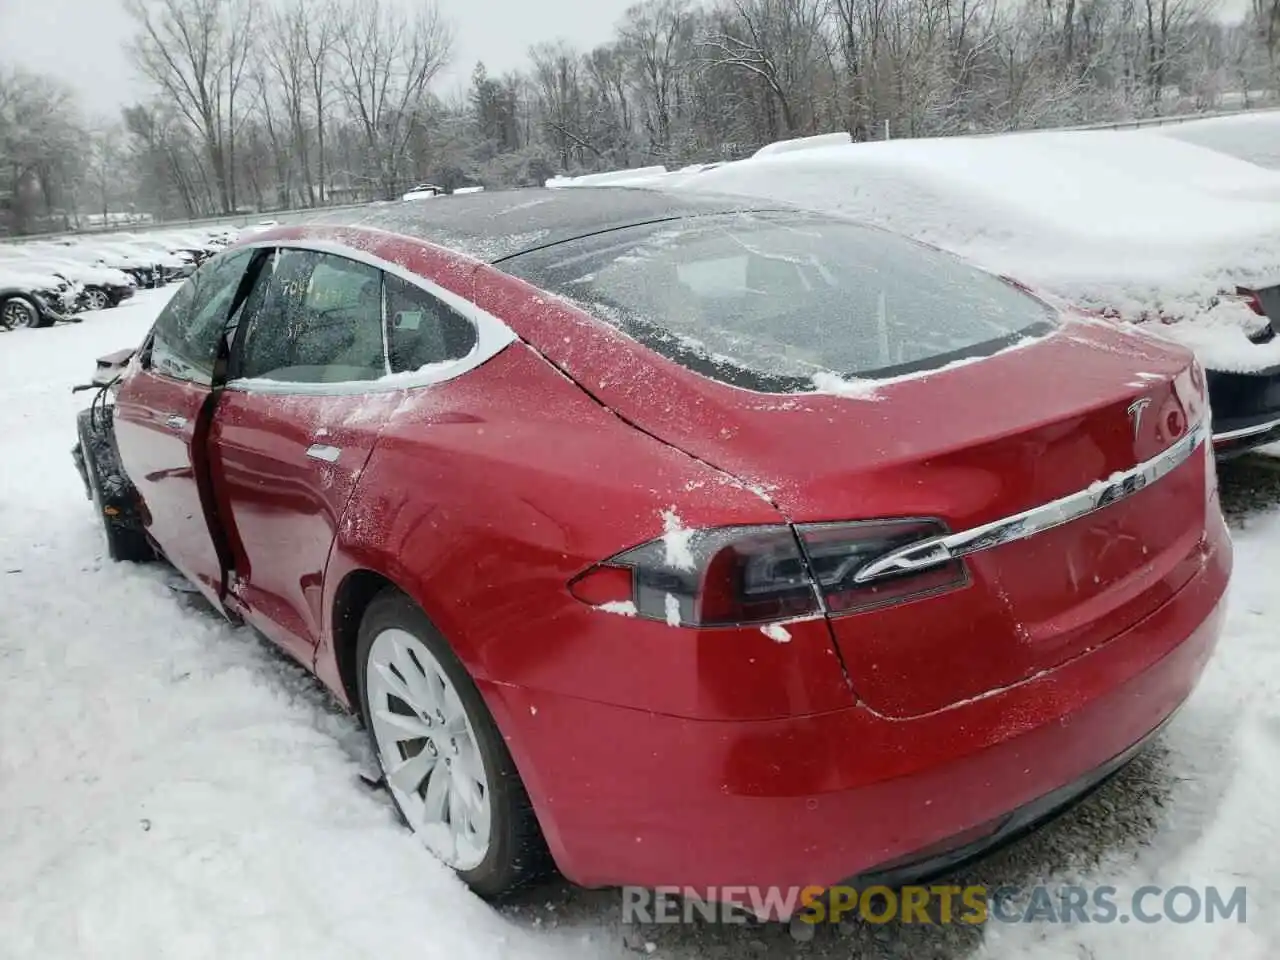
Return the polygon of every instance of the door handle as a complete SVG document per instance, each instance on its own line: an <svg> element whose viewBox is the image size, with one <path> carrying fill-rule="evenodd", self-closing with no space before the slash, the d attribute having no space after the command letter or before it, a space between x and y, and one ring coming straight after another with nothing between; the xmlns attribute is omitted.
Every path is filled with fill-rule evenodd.
<svg viewBox="0 0 1280 960"><path fill-rule="evenodd" d="M184 428L188 422L187 418L179 416L175 414L167 417L165 421L166 426L175 430L180 430Z"/></svg>
<svg viewBox="0 0 1280 960"><path fill-rule="evenodd" d="M313 459L324 461L332 463L337 461L342 451L338 448L330 445L314 444L306 450L306 456Z"/></svg>

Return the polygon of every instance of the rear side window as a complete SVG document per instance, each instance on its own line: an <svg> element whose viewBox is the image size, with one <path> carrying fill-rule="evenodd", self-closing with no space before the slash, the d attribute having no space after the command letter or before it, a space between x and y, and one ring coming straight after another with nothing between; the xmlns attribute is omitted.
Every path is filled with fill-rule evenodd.
<svg viewBox="0 0 1280 960"><path fill-rule="evenodd" d="M988 354L1019 339L1051 330L1051 315L1044 305L1015 287L960 260L885 231L834 219L785 214L739 214L674 221L618 230L560 244L504 261L502 269L569 299L658 352L712 378L751 389L774 391L810 390L815 373L874 379L937 367L958 359Z"/></svg>
<svg viewBox="0 0 1280 960"><path fill-rule="evenodd" d="M477 345L477 332L469 320L423 290L391 274L386 274L385 281L388 349L391 373L414 372L431 365L464 358Z"/></svg>

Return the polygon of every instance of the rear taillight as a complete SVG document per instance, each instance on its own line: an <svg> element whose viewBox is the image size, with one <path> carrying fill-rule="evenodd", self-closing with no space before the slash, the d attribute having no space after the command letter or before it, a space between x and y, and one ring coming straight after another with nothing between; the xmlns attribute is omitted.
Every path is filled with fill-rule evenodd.
<svg viewBox="0 0 1280 960"><path fill-rule="evenodd" d="M581 601L683 626L722 626L777 622L825 613L843 615L962 586L967 580L962 562L952 560L912 571L895 571L861 583L857 574L874 561L898 549L945 534L947 529L935 520L890 520L789 526L745 526L676 531L615 556L583 573L569 584L570 591Z"/></svg>

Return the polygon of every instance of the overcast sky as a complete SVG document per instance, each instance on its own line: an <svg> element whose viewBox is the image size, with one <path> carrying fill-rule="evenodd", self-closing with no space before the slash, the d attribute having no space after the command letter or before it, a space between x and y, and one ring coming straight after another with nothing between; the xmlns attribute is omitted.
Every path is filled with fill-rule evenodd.
<svg viewBox="0 0 1280 960"><path fill-rule="evenodd" d="M0 63L14 63L59 76L78 90L88 115L116 118L120 105L145 96L145 89L136 78L122 46L134 30L120 0L0 0ZM466 83L477 60L483 60L492 74L526 65L529 45L562 37L583 48L608 40L623 11L636 0L439 0L443 12L454 25L456 37L451 70L434 85L437 93L445 96ZM415 0L392 0L412 9Z"/></svg>

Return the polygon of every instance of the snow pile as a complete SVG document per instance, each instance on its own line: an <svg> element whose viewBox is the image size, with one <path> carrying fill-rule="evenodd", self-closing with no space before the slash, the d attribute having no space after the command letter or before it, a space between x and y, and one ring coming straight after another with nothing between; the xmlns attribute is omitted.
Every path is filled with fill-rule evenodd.
<svg viewBox="0 0 1280 960"><path fill-rule="evenodd" d="M748 196L852 216L951 250L994 272L1007 275L1084 306L1114 310L1127 319L1196 318L1215 305L1219 294L1236 286L1280 283L1280 172L1146 130L1062 132L895 141L816 147L762 155L685 176L656 175L631 181L681 190Z"/></svg>
<svg viewBox="0 0 1280 960"><path fill-rule="evenodd" d="M770 156L796 152L826 146L848 145L852 143L852 137L846 132L817 135L773 142L762 147L753 154L754 157Z"/></svg>
<svg viewBox="0 0 1280 960"><path fill-rule="evenodd" d="M1223 301L1198 316L1195 323L1151 324L1148 329L1187 346L1203 358L1212 358L1213 369L1229 372L1251 372L1280 366L1280 336L1266 343L1253 343L1248 336L1260 329L1266 321L1238 302Z"/></svg>
<svg viewBox="0 0 1280 960"><path fill-rule="evenodd" d="M572 176L557 176L545 181L546 188L558 188L576 186L612 186L633 185L667 174L666 167L659 165L644 167Z"/></svg>

